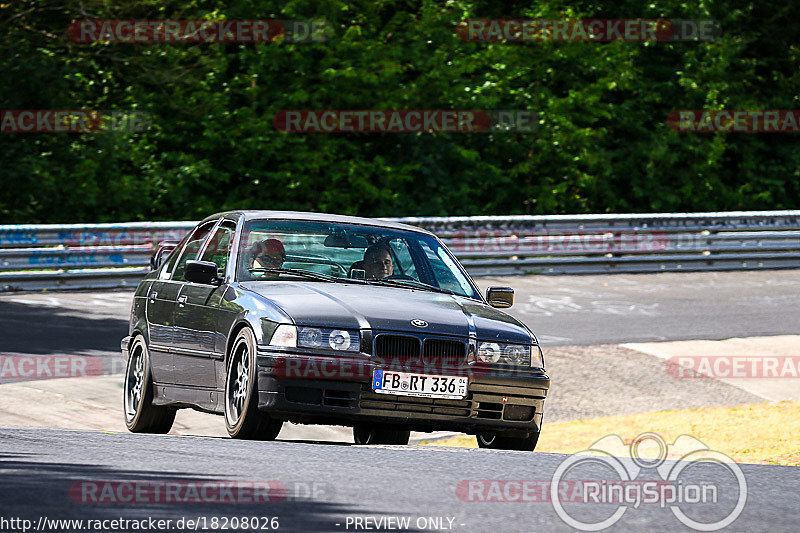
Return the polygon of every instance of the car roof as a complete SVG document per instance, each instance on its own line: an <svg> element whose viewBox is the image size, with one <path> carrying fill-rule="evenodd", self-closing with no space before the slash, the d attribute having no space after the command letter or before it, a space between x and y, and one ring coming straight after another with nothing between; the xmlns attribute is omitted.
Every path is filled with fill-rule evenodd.
<svg viewBox="0 0 800 533"><path fill-rule="evenodd" d="M260 210L242 210L217 213L208 217L204 221L216 219L223 216L232 215L242 215L246 221L255 220L295 220L328 222L348 224L356 224L410 231L428 234L432 233L420 227L400 223L385 219L377 219L334 214L294 211Z"/></svg>

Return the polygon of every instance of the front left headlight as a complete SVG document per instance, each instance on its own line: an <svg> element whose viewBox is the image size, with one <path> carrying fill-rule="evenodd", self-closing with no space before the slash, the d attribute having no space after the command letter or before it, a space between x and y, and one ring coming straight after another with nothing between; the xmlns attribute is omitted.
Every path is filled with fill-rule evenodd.
<svg viewBox="0 0 800 533"><path fill-rule="evenodd" d="M298 327L298 347L331 349L337 351L360 352L360 336L358 330L353 330L307 327Z"/></svg>
<svg viewBox="0 0 800 533"><path fill-rule="evenodd" d="M541 354L537 346L488 342L478 342L476 361L493 364L528 367L543 367ZM532 359L532 349L535 348L535 354Z"/></svg>

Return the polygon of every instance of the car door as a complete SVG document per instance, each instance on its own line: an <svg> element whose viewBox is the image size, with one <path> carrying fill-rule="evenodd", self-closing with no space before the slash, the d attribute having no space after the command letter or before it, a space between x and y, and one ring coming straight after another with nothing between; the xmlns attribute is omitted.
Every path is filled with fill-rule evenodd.
<svg viewBox="0 0 800 533"><path fill-rule="evenodd" d="M177 299L181 286L178 282L171 280L171 275L182 248L191 236L190 233L175 249L160 270L158 279L151 284L146 301L146 317L148 325L150 365L153 379L156 383L173 383L173 357L171 353L174 330L174 312Z"/></svg>
<svg viewBox="0 0 800 533"><path fill-rule="evenodd" d="M187 237L168 262L158 279L151 287L148 297L148 326L150 330L150 355L153 377L156 382L174 384L175 380L175 359L174 352L176 344L175 314L178 298L185 283L183 272L186 261L195 258L202 244L217 221L211 221L197 227Z"/></svg>
<svg viewBox="0 0 800 533"><path fill-rule="evenodd" d="M220 311L220 302L227 288L226 284L214 285L184 282L177 301L175 320L176 331L174 353L176 383L186 386L216 388L216 362L224 357L224 351L219 349L217 327ZM235 230L235 224L230 221L223 221L213 231L199 255L199 260L214 262L217 266L220 279L224 279L228 259Z"/></svg>

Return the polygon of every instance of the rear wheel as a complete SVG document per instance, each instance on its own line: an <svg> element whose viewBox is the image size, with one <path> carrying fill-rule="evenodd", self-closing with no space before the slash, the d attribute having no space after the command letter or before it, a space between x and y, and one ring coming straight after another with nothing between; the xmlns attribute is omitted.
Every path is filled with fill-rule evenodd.
<svg viewBox="0 0 800 533"><path fill-rule="evenodd" d="M255 440L274 440L279 433L282 426L282 421L273 419L266 414L258 410L258 398L255 355L256 351L256 344L254 336L250 329L245 327L238 334L234 341L229 360L225 388L224 416L228 433L233 438Z"/></svg>
<svg viewBox="0 0 800 533"><path fill-rule="evenodd" d="M130 346L124 381L124 412L126 425L130 432L153 433L164 434L169 432L173 424L176 412L173 408L153 405L153 385L149 363L149 353L143 337L138 335Z"/></svg>
<svg viewBox="0 0 800 533"><path fill-rule="evenodd" d="M355 444L361 445L368 444L398 445L407 445L410 438L410 430L377 424L356 424L353 429L353 432Z"/></svg>
<svg viewBox="0 0 800 533"><path fill-rule="evenodd" d="M476 435L477 444L480 448L510 450L525 451L534 451L538 441L540 432L531 432L528 437L509 437L496 432L484 432Z"/></svg>

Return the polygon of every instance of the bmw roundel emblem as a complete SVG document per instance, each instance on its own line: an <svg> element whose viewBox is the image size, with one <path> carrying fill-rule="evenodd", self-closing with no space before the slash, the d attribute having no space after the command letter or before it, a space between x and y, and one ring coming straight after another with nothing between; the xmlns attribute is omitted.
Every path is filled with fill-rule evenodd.
<svg viewBox="0 0 800 533"><path fill-rule="evenodd" d="M428 326L428 324L426 321L418 319L413 319L415 320L411 320L411 324L416 327L424 328Z"/></svg>

